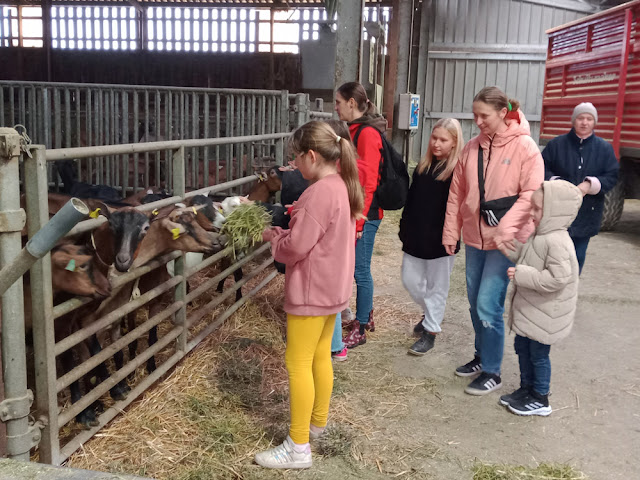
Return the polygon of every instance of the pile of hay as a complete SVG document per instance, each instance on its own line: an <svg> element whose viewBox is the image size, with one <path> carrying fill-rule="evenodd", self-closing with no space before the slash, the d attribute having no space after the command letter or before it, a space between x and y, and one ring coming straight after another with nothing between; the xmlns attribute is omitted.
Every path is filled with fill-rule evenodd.
<svg viewBox="0 0 640 480"><path fill-rule="evenodd" d="M490 464L479 462L473 468L474 473L473 480L584 480L587 478L582 472L576 471L573 467L563 464L555 464L541 463L535 468L520 466L497 464Z"/></svg>

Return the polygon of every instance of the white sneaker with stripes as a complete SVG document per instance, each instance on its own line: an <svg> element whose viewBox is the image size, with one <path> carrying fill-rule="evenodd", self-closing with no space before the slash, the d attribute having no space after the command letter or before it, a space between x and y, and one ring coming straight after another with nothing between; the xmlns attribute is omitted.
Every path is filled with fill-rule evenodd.
<svg viewBox="0 0 640 480"><path fill-rule="evenodd" d="M310 447L308 443L303 447L303 451L297 451L297 447L288 435L283 443L276 447L256 454L254 459L257 464L265 468L284 469L295 469L310 468L312 465L312 460Z"/></svg>
<svg viewBox="0 0 640 480"><path fill-rule="evenodd" d="M483 372L465 388L465 392L472 395L485 395L496 390L500 389L502 386L500 375Z"/></svg>

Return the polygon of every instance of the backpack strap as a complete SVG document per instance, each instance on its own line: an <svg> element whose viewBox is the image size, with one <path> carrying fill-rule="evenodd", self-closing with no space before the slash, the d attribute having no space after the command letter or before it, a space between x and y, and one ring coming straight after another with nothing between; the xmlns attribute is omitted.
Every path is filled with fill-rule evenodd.
<svg viewBox="0 0 640 480"><path fill-rule="evenodd" d="M483 149L479 145L478 154L478 178L480 198L480 204L484 203L485 199L484 179L483 158Z"/></svg>
<svg viewBox="0 0 640 480"><path fill-rule="evenodd" d="M360 124L354 136L353 141L354 147L355 145L357 149L357 142L361 132L364 128L369 127L374 128L374 127L364 124Z"/></svg>

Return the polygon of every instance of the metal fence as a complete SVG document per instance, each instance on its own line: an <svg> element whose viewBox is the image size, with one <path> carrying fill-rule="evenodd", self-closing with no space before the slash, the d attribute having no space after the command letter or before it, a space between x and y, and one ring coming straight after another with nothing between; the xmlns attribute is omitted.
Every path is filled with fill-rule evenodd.
<svg viewBox="0 0 640 480"><path fill-rule="evenodd" d="M187 268L181 251L167 254L120 276L112 282L113 289L125 285L157 268L165 268L167 262L175 260L174 275L171 279L65 338L56 341L54 329L55 320L87 303L87 299L75 298L54 306L52 296L50 255L35 263L30 273L31 313L33 324L36 411L32 412L25 406L26 383L24 358L12 357L14 350L6 342L21 343L24 353L24 325L21 315L16 315L15 309L22 306L22 282L17 282L3 296L3 317L13 319L3 325L3 356L5 360L5 390L8 402L3 407L19 400L23 407L18 415L5 417L11 456L28 460L29 448L38 443L40 461L55 464L61 463L163 375L265 285L276 276L276 272L261 274L274 260L269 256L263 261L258 257L269 252L265 244L243 259L204 281L199 287L187 294L187 280L195 274L218 262L229 253L226 249L210 257L195 267ZM173 140L147 143L132 143L112 146L47 149L42 146L28 147L29 155L10 155L0 137L0 174L3 188L0 204L0 219L13 218L11 212L19 211L18 164L23 160L25 173L24 187L27 198L27 219L30 237L48 221L47 189L47 167L51 162L68 159L92 160L130 155L144 155L167 151L173 197L139 207L143 211L153 210L202 193L226 192L256 180L256 176L252 175L187 192L187 151L196 151L203 160L202 150L224 149L234 145L256 145L260 143L272 145L281 157L285 141L290 134L288 130L283 132L210 139ZM59 377L56 371L56 357L99 331L119 322L124 315L135 311L170 289L173 293L174 302L160 313L146 320L102 352ZM156 344L145 350L83 396L80 401L59 408L60 396L69 384L91 370L137 338L147 335L150 328L164 324L163 333ZM98 425L88 430L67 432L62 445L59 437L61 429L71 422L80 411L89 406L160 351L163 355L157 369L134 384L126 399L117 401L98 416ZM0 267L20 249L20 226L5 228L6 223L0 223ZM245 265L245 277L223 293L202 300L202 295L208 293L222 279ZM93 230L107 220L98 218L81 222L69 234L73 235ZM252 289L229 307L222 306L223 302L249 281ZM29 424L27 420L29 413L39 422ZM8 184L15 185L10 189L3 189ZM170 322L174 313L176 321Z"/></svg>
<svg viewBox="0 0 640 480"><path fill-rule="evenodd" d="M198 138L243 137L289 131L289 96L287 91L231 89L205 89L172 87L0 81L0 126L24 125L34 144L42 144L50 149ZM170 150L140 153L104 154L78 162L79 181L94 184L106 184L122 191L124 195L154 185L173 189L171 177L165 173L172 171ZM251 172L252 162L270 156L282 163L281 150L275 149L275 141L252 140L234 144L225 143L201 149L187 148L185 159L186 185L195 189L239 178ZM56 191L61 185L51 164L48 171L50 184Z"/></svg>

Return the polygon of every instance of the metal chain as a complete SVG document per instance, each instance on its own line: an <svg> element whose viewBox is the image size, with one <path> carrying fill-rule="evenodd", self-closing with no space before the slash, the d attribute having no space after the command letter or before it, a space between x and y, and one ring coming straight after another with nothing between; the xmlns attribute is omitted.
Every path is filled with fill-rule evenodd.
<svg viewBox="0 0 640 480"><path fill-rule="evenodd" d="M21 138L21 149L29 158L33 158L30 147L32 142L30 138L27 133L27 130L25 126L20 124L18 124L13 127L19 134ZM19 132L21 128L22 132Z"/></svg>

